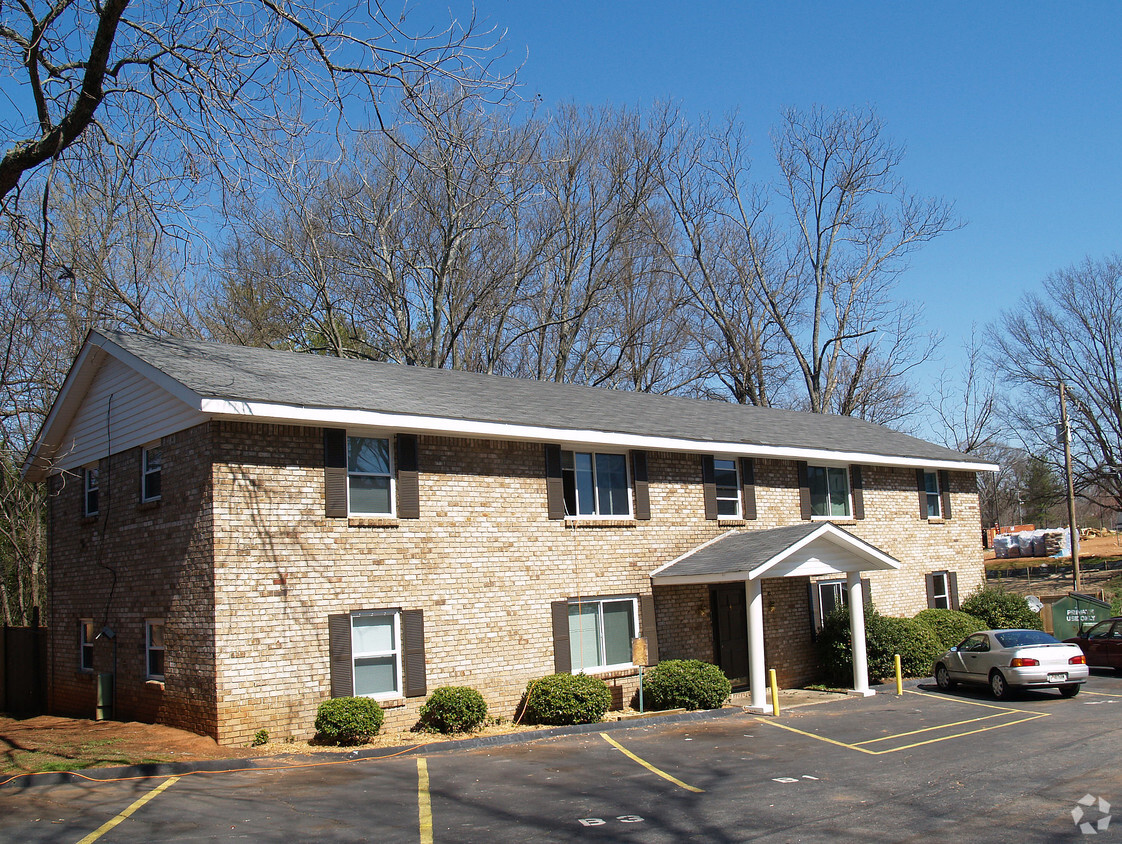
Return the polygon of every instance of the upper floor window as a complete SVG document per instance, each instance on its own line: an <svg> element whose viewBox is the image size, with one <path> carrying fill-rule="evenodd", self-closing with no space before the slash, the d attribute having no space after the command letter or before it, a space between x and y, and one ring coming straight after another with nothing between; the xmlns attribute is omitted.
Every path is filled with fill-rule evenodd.
<svg viewBox="0 0 1122 844"><path fill-rule="evenodd" d="M144 502L157 500L161 498L161 477L162 459L161 450L159 446L144 448L142 452L142 484L141 497Z"/></svg>
<svg viewBox="0 0 1122 844"><path fill-rule="evenodd" d="M807 473L812 517L840 517L847 518L851 516L850 501L850 487L848 469L843 466L835 466L807 465Z"/></svg>
<svg viewBox="0 0 1122 844"><path fill-rule="evenodd" d="M938 472L934 471L923 471L926 506L926 518L942 518L941 493L939 482Z"/></svg>
<svg viewBox="0 0 1122 844"><path fill-rule="evenodd" d="M714 477L716 493L717 512L718 518L737 518L741 517L740 494L740 479L736 460L714 458Z"/></svg>
<svg viewBox="0 0 1122 844"><path fill-rule="evenodd" d="M626 456L622 454L561 451L561 461L565 508L566 516L627 516L631 515L628 477Z"/></svg>
<svg viewBox="0 0 1122 844"><path fill-rule="evenodd" d="M94 671L94 642L96 634L93 621L89 619L79 620L80 671Z"/></svg>
<svg viewBox="0 0 1122 844"><path fill-rule="evenodd" d="M85 516L93 516L98 514L99 508L99 470L96 466L83 469L83 487L84 499L83 512Z"/></svg>
<svg viewBox="0 0 1122 844"><path fill-rule="evenodd" d="M569 604L569 641L572 672L580 672L586 669L608 669L632 665L631 646L637 630L637 607L635 598L583 600Z"/></svg>
<svg viewBox="0 0 1122 844"><path fill-rule="evenodd" d="M146 625L146 678L152 680L164 680L165 664L165 645L164 634L165 628L163 620L147 620Z"/></svg>
<svg viewBox="0 0 1122 844"><path fill-rule="evenodd" d="M349 436L347 440L348 446L348 507L350 514L363 515L393 515L392 468L389 438Z"/></svg>

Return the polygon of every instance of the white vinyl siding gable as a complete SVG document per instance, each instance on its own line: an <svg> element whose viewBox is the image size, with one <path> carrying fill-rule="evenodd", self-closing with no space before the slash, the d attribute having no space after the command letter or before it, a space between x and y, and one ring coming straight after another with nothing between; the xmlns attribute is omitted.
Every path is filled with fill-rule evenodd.
<svg viewBox="0 0 1122 844"><path fill-rule="evenodd" d="M108 455L110 440L114 454L158 440L162 437L204 422L208 418L117 359L110 357L102 365L95 377L85 398L61 441L57 467L72 471Z"/></svg>

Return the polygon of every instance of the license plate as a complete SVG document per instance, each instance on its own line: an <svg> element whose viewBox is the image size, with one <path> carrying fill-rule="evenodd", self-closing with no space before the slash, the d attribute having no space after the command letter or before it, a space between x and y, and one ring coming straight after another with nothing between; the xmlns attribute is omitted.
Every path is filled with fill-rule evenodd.
<svg viewBox="0 0 1122 844"><path fill-rule="evenodd" d="M1047 676L1048 682L1064 682L1067 678L1067 673L1049 673Z"/></svg>

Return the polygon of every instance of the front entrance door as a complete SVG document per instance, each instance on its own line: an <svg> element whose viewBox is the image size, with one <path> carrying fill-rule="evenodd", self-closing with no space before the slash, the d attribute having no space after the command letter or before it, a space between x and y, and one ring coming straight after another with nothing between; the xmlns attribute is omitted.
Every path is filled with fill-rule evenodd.
<svg viewBox="0 0 1122 844"><path fill-rule="evenodd" d="M745 587L743 583L732 583L712 587L711 596L716 656L718 664L734 688L747 686L749 681L749 666L747 628L747 611Z"/></svg>

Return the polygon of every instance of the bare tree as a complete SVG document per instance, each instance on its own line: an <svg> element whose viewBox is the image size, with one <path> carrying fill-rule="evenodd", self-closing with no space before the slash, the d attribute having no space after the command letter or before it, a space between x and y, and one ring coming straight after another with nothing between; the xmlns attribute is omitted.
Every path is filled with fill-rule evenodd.
<svg viewBox="0 0 1122 844"><path fill-rule="evenodd" d="M893 299L896 279L906 267L906 258L918 246L957 226L949 204L909 194L896 175L903 151L885 137L882 122L870 111L826 113L818 108L806 113L790 109L772 138L782 179L777 193L786 207L783 215L767 225L784 225L783 258L775 262L780 272L758 272L756 280L763 306L782 332L804 383L808 411L863 414L885 421L897 413L890 405L899 403L900 387L875 398L863 386L888 379L898 380L932 353L935 339L919 333L915 306ZM750 205L739 205L735 219L744 233L744 247L751 253L762 218Z"/></svg>
<svg viewBox="0 0 1122 844"><path fill-rule="evenodd" d="M1050 275L1044 280L1042 293L1027 293L1016 308L1002 316L990 329L992 363L1005 380L1009 397L1003 417L1031 453L1047 457L1057 470L1063 457L1056 441L1059 384L1066 384L1073 441L1073 461L1079 492L1093 495L1104 489L1114 498L1116 509L1122 509L1122 486L1117 468L1122 466L1122 301L1122 258L1116 255L1100 260L1088 260Z"/></svg>
<svg viewBox="0 0 1122 844"><path fill-rule="evenodd" d="M387 85L394 85L411 101L424 101L434 80L476 81L488 78L496 33L478 31L475 19L451 19L445 27L411 29L408 5L397 15L378 4L259 0L191 0L177 4L123 0L87 4L66 0L10 4L0 29L0 57L6 77L19 80L21 98L0 125L11 143L0 161L0 198L9 196L27 174L72 152L81 156L79 140L91 131L113 145L122 125L141 120L173 146L164 159L196 174L212 165L224 170L234 158L254 166L254 151L260 136L299 131L302 118L345 114L344 106L359 108L363 125L382 116L379 105Z"/></svg>

